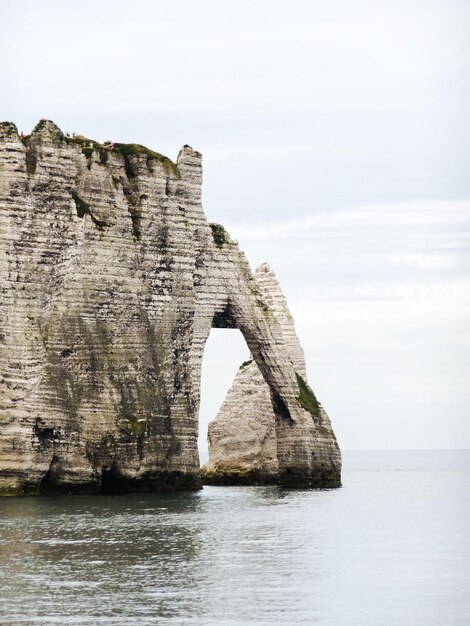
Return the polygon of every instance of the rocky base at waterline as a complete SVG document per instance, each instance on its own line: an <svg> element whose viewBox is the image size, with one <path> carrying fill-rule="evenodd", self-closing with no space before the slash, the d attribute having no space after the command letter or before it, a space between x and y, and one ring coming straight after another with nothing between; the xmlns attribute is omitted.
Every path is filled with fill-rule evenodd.
<svg viewBox="0 0 470 626"><path fill-rule="evenodd" d="M175 162L138 144L99 143L80 136L68 138L51 121L41 120L29 137L20 137L13 123L0 123L0 443L0 494L198 489L201 485L197 444L201 359L210 328L240 328L256 364L251 375L260 377L268 409L269 435L260 454L246 453L245 439L263 434L266 426L241 423L238 431L240 455L235 459L223 438L233 438L232 426L219 415L210 431L212 457L201 475L225 474L226 480L246 467L247 482L257 482L261 474L287 486L330 486L332 477L340 484L341 456L328 419L313 398L300 362L295 359L282 320L260 278L253 275L244 255L222 226L208 223L201 206L202 155L185 145ZM248 417L257 422L260 418L259 410Z"/></svg>

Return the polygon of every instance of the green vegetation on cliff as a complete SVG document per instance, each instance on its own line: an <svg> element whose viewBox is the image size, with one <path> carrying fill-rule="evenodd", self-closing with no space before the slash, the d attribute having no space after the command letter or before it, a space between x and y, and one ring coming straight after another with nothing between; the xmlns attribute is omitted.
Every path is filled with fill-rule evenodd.
<svg viewBox="0 0 470 626"><path fill-rule="evenodd" d="M147 420L143 418L139 419L135 416L131 416L124 418L125 420L121 427L131 436L139 436L143 434L146 430L147 426Z"/></svg>
<svg viewBox="0 0 470 626"><path fill-rule="evenodd" d="M179 178L180 174L177 165L170 160L169 158L146 147L139 144L132 144L114 143L114 150L123 156L125 162L126 172L129 178L135 177L136 173L132 163L131 157L145 155L147 167L151 172L154 161L159 162L163 167L165 171L169 175L173 175Z"/></svg>
<svg viewBox="0 0 470 626"><path fill-rule="evenodd" d="M228 235L223 226L219 224L215 223L209 223L212 231L213 239L218 248L222 248L224 244L228 243Z"/></svg>
<svg viewBox="0 0 470 626"><path fill-rule="evenodd" d="M63 136L65 142L80 146L82 152L89 160L92 156L95 150L99 155L99 164L107 164L110 153L116 153L123 157L126 174L129 178L134 178L137 174L135 163L132 157L138 157L144 155L146 158L146 164L149 171L153 171L153 164L158 161L163 167L167 175L172 175L180 179L180 174L177 165L167 157L148 148L139 144L130 144L106 142L103 144L81 135L70 137Z"/></svg>
<svg viewBox="0 0 470 626"><path fill-rule="evenodd" d="M320 413L320 409L319 404L316 398L314 393L300 374L296 373L296 376L300 393L298 399L300 405L314 417L318 417Z"/></svg>

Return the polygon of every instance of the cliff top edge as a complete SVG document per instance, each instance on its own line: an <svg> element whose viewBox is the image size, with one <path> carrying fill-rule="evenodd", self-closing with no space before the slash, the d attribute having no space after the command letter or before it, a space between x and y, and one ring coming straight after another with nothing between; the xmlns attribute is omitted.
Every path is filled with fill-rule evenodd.
<svg viewBox="0 0 470 626"><path fill-rule="evenodd" d="M156 160L178 175L178 164L182 157L189 155L201 159L202 155L186 144L182 147L175 163L168 157L143 145L135 143L125 143L110 141L106 141L102 143L78 133L64 133L53 121L46 119L41 119L30 133L26 135L18 131L17 127L13 122L5 121L0 123L0 136L12 139L16 137L27 147L31 141L46 139L52 143L74 145L78 146L87 157L95 150L103 156L110 151L123 157L125 161L133 157L145 156L148 161Z"/></svg>

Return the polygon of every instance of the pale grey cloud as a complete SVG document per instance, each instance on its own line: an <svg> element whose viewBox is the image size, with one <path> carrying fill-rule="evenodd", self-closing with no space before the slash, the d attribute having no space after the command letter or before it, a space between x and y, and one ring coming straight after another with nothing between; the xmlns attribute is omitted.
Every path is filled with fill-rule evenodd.
<svg viewBox="0 0 470 626"><path fill-rule="evenodd" d="M252 224L240 224L236 222L229 222L230 226L238 236L246 240L262 240L283 239L295 236L317 236L322 238L332 232L336 236L350 236L350 231L361 231L367 237L373 229L383 238L391 238L392 234L391 227L405 235L413 227L412 235L417 238L428 233L422 230L427 227L434 228L436 236L443 239L450 230L453 238L466 239L470 236L470 201L426 201L405 202L391 204L364 206L355 206L338 210L318 211L315 214L300 216L295 219L273 220L268 222L258 219L255 214Z"/></svg>
<svg viewBox="0 0 470 626"><path fill-rule="evenodd" d="M426 269L430 270L439 269L450 269L457 266L458 261L455 254L448 254L427 252L411 252L409 253L399 254L391 256L391 262L400 265L406 266L411 268Z"/></svg>
<svg viewBox="0 0 470 626"><path fill-rule="evenodd" d="M470 446L468 391L464 380L470 374L468 328L470 165L469 151L470 67L469 41L470 5L466 0L411 0L407 3L384 0L334 0L330 2L262 0L134 1L3 0L0 25L1 85L0 118L15 121L20 130L29 131L42 116L53 119L66 131L77 131L94 138L139 142L175 158L182 144L189 143L204 153L204 206L209 219L226 224L254 266L268 259L278 274L297 321L316 391L330 412L343 447ZM232 334L230 355L209 346L213 367L203 406L204 418L213 413L223 394L219 369L234 371L246 348Z"/></svg>

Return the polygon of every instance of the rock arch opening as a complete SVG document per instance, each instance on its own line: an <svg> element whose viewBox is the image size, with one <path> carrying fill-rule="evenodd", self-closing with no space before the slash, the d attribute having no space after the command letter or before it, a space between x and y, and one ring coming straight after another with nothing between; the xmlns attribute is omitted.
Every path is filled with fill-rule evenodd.
<svg viewBox="0 0 470 626"><path fill-rule="evenodd" d="M226 396L241 365L250 358L250 353L242 333L236 328L223 328L213 327L207 340L204 348L201 372L201 394L199 414L199 424L198 447L201 466L208 461L208 425L216 416Z"/></svg>

